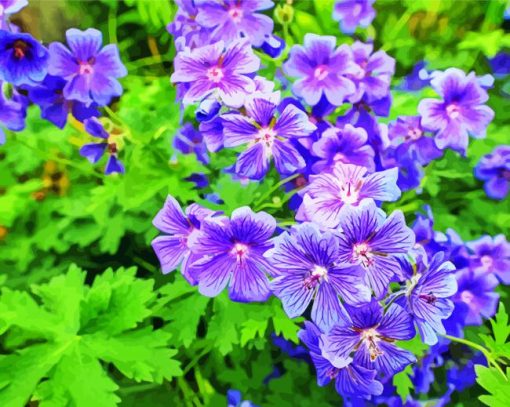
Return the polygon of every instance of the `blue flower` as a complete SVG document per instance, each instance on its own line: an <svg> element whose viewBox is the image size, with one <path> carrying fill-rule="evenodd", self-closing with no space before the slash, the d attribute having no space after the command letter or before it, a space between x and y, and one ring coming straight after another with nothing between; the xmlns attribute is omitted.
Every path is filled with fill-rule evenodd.
<svg viewBox="0 0 510 407"><path fill-rule="evenodd" d="M0 79L10 83L16 86L23 85L30 85L42 81L46 75L48 63L48 50L29 34L21 33L11 33L4 30L0 30Z"/></svg>
<svg viewBox="0 0 510 407"><path fill-rule="evenodd" d="M4 127L12 131L20 131L25 128L26 106L26 100L20 95L16 93L12 99L6 99L3 94L2 83L0 80L0 145L4 144L6 139L4 131L1 129Z"/></svg>
<svg viewBox="0 0 510 407"><path fill-rule="evenodd" d="M175 136L173 142L173 146L179 151L184 154L190 154L194 153L199 161L205 164L209 164L209 157L207 153L207 149L204 141L202 133L196 130L191 123L185 123L179 131Z"/></svg>
<svg viewBox="0 0 510 407"><path fill-rule="evenodd" d="M333 16L334 20L339 21L342 32L349 34L353 34L358 26L364 28L368 27L376 15L373 5L376 0L337 0L334 7Z"/></svg>
<svg viewBox="0 0 510 407"><path fill-rule="evenodd" d="M488 197L499 200L503 199L507 196L510 189L510 145L499 145L491 153L482 157L474 169L475 177L485 182L484 183L484 189Z"/></svg>

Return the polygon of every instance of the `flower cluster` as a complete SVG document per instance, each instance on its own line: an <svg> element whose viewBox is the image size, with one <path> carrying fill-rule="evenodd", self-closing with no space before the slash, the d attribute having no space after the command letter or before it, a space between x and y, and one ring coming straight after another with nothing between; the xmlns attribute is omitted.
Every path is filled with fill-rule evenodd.
<svg viewBox="0 0 510 407"><path fill-rule="evenodd" d="M26 110L30 103L39 105L42 117L61 129L65 126L70 115L78 121L84 123L84 127L93 136L107 140L108 136L98 129L97 118L100 114L99 108L107 105L116 97L122 95L122 87L117 79L127 75L127 71L120 59L117 46L112 43L103 47L102 33L95 29L79 30L70 28L66 33L67 45L55 42L46 47L30 34L19 32L19 28L9 22L8 17L27 5L27 0L9 0L0 3L0 143L5 143L5 135L2 127L12 131L19 131L23 129ZM105 173L120 172L125 171L117 158L117 150L109 142L110 158L106 165ZM103 143L105 148L94 148L86 144L81 151L92 163L99 160L107 145ZM96 120L93 124L86 125L90 120ZM5 94L12 95L8 99Z"/></svg>

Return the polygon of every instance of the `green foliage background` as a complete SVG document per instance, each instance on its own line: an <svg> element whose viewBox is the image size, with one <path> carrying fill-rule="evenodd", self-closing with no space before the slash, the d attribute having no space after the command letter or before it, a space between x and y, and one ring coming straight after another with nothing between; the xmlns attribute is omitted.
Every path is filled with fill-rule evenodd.
<svg viewBox="0 0 510 407"><path fill-rule="evenodd" d="M3 287L0 299L0 406L22 406L29 399L40 406L146 406L224 406L227 389L241 389L244 398L263 406L295 406L342 405L333 388L318 388L313 370L306 362L289 358L271 343L271 332L296 342L300 319L288 320L276 298L264 304L235 304L222 295L214 299L204 298L177 273L162 276L149 242L158 234L150 222L170 192L184 204L194 201L229 212L242 204L267 211L284 223L293 219L285 204L289 197L279 186L274 172L260 184L240 185L220 170L235 161L235 152L225 151L215 155L207 169L194 158L174 152L171 143L182 113L175 101L175 90L169 82L174 47L165 27L171 20L177 6L166 0L41 1L32 1L30 7L16 17L24 28L46 42L62 38L67 27L102 29L106 41L117 42L130 75L122 81L126 93L105 112L109 124L125 137L121 157L127 169L126 175L107 177L77 154L79 147L89 139L79 123L72 122L62 131L41 119L38 107L30 107L26 131L8 135L8 143L0 149L0 283ZM375 37L375 48L382 48L397 60L396 85L418 60L427 60L429 69L443 69L453 66L482 74L490 72L487 58L510 46L509 24L503 22L504 1L377 0L377 16L371 28L357 33L358 38ZM429 203L434 213L437 231L453 228L467 241L485 234L510 234L510 199L500 202L489 200L473 174L473 165L497 144L510 144L510 80L498 79L488 102L497 114L485 140L472 140L466 158L450 152L427 168L420 192L406 192L400 201L386 206L386 210L402 209L411 223L417 210ZM275 10L276 32L291 44L301 42L306 32L337 35L339 44L353 40L341 34L331 15L333 0L279 2ZM429 88L415 93L395 91L390 119L415 113L420 98L435 94ZM471 406L479 395L488 393L479 386L452 395L452 404ZM201 192L184 179L197 171L210 175L211 186ZM481 383L489 392L497 378L492 370L480 367ZM283 57L276 61L262 55L266 68L260 72L271 80ZM401 396L414 392L405 373L396 380ZM479 334L489 335L488 326L468 330L467 338L483 344ZM225 203L218 207L203 200L204 193L217 192ZM433 400L445 391L444 381L436 380L428 397ZM507 288L499 288L503 303L510 309ZM418 356L426 350L417 341L410 347ZM275 366L284 374L265 383Z"/></svg>

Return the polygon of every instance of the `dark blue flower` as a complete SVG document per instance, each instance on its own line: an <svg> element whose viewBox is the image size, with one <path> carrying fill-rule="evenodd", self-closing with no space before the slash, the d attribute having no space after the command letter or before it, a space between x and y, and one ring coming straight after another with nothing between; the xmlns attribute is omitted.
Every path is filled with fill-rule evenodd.
<svg viewBox="0 0 510 407"><path fill-rule="evenodd" d="M273 58L278 58L284 49L286 45L283 39L275 35L267 35L264 42L261 47L262 51L263 51L268 55Z"/></svg>

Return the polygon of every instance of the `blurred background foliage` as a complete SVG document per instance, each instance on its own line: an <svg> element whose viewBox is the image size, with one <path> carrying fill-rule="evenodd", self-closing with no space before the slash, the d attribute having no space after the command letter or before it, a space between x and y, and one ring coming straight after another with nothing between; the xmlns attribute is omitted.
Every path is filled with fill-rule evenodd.
<svg viewBox="0 0 510 407"><path fill-rule="evenodd" d="M169 192L184 202L205 202L205 193L217 192L225 203L220 208L226 212L245 204L268 211L284 223L293 220L284 204L289 197L278 185L279 180L274 172L261 183L240 184L220 170L234 161L235 153L227 150L215 155L206 169L193 155L184 156L174 151L171 142L184 113L175 101L175 90L170 83L171 64L175 49L166 27L178 7L169 0L80 1L72 0L30 0L30 5L12 20L44 42L63 40L66 28L99 28L108 42L117 43L130 74L122 80L124 95L107 110L109 125L118 129L125 142L121 155L128 172L122 176L106 176L78 155L78 148L89 139L79 122L71 122L62 132L40 118L38 107L30 107L26 131L9 135L8 143L0 149L0 281L4 287L24 290L67 272L72 263L87 271L86 283L108 268L137 266L137 279L153 279L155 300L150 304L150 317L142 323L160 328L172 335L169 343L177 350L182 372L177 379L142 384L118 374L114 366L107 367L118 385L122 405L225 405L225 393L230 387L242 390L244 397L264 406L294 406L339 405L340 400L333 388L318 388L311 366L301 360L291 359L270 341L273 331L296 343L300 320L288 320L277 301L247 305L231 303L224 295L213 300L197 295L195 288L188 286L177 272L163 277L149 243L157 232L150 223ZM375 48L382 48L397 60L396 86L418 61L426 61L428 70L456 67L482 75L491 72L488 60L500 51L510 49L510 21L503 20L506 1L401 0L377 0L377 16L372 26L354 36L361 39L374 38ZM402 209L410 223L425 203L432 207L436 230L454 229L467 241L485 234L510 234L510 199L499 202L486 198L481 183L473 178L473 166L498 144L510 144L509 78L497 78L488 103L497 113L485 140L471 140L466 159L451 151L428 167L420 190L405 193L399 202L386 205L386 210ZM333 0L279 2L271 12L277 22L275 32L285 38L288 45L301 42L305 33L337 33L338 43L354 41L341 33L331 17ZM415 114L419 99L434 93L428 87L419 92L394 91L390 119ZM482 390L476 386L452 397L452 402L470 406ZM200 191L186 178L195 172L209 175L210 186ZM261 74L273 80L274 62L266 57ZM444 393L441 382L435 382L430 397ZM498 288L510 310L507 292Z"/></svg>

